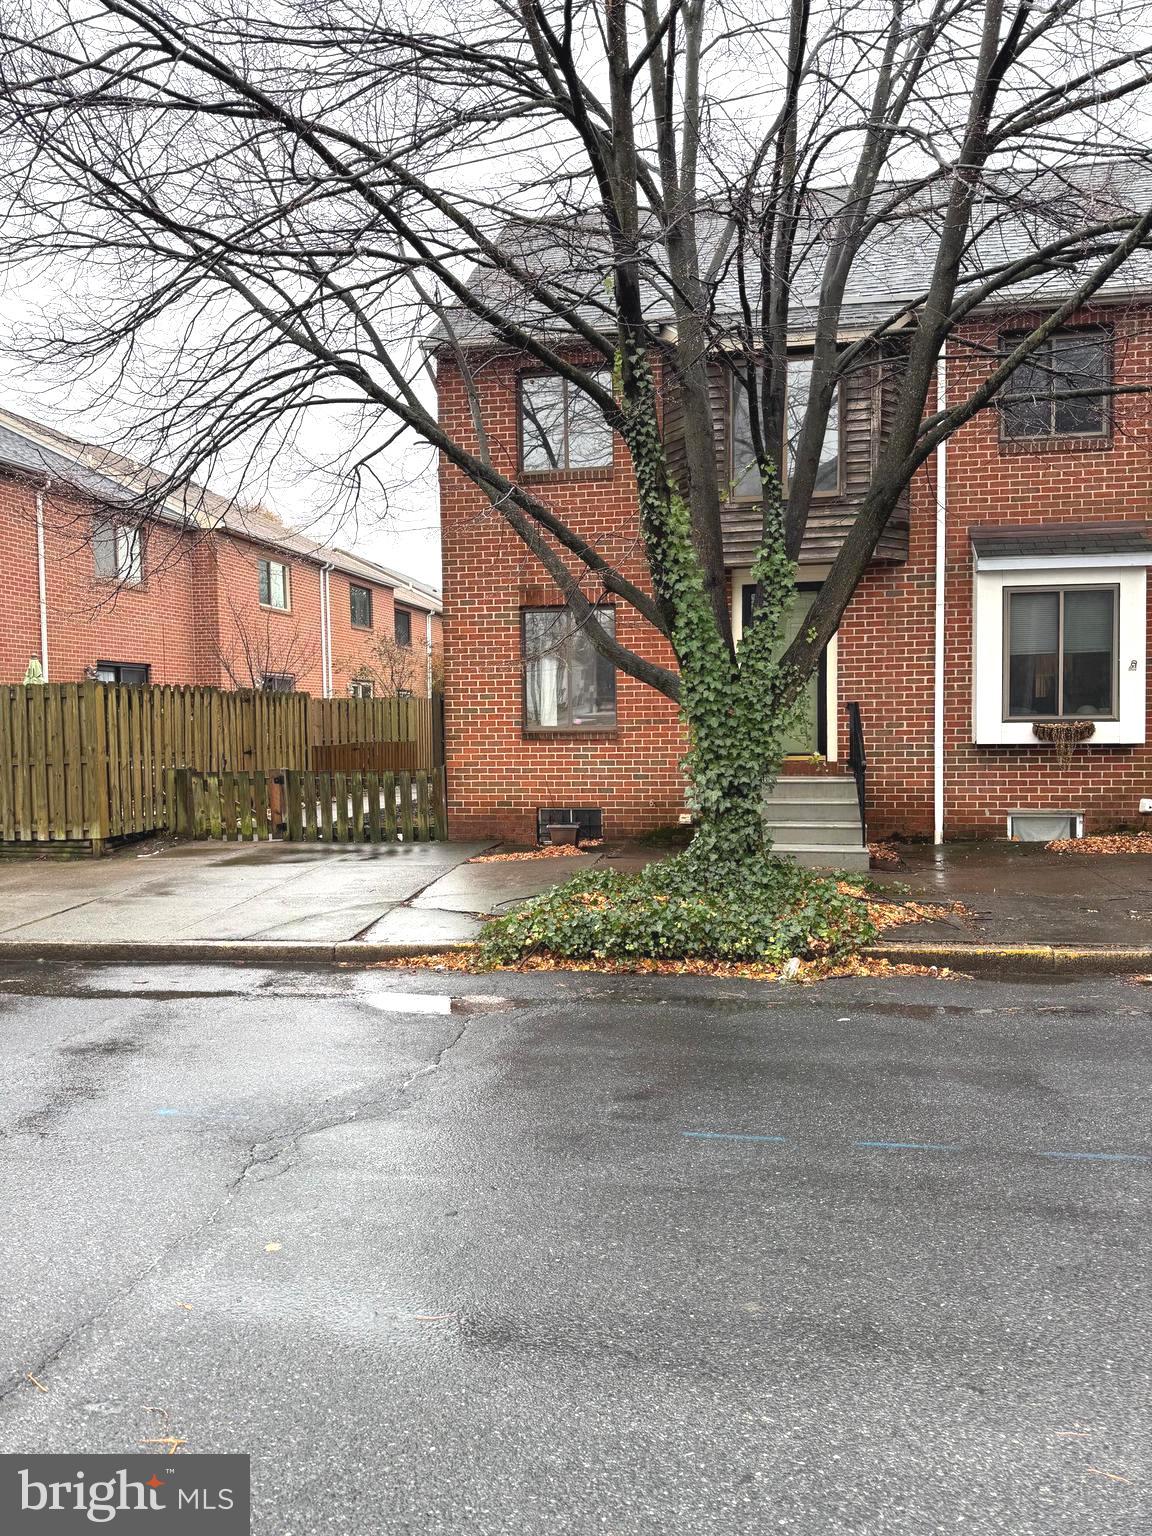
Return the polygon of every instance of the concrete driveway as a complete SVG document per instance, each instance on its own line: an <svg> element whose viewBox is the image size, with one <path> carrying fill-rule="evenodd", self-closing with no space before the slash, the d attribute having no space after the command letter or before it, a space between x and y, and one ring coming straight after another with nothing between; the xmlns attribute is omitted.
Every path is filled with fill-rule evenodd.
<svg viewBox="0 0 1152 1536"><path fill-rule="evenodd" d="M1133 1536L1147 1527L1150 1131L1149 993L1117 982L1041 986L855 981L810 988L588 976L442 977L379 971L40 966L0 972L0 1451L127 1451L158 1435L252 1456L256 1535L763 1536L935 1536Z"/></svg>

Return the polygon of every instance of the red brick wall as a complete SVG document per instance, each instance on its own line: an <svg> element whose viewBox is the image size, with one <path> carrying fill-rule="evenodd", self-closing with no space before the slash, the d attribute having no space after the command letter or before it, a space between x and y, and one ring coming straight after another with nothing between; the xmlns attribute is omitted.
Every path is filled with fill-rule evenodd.
<svg viewBox="0 0 1152 1536"><path fill-rule="evenodd" d="M444 463L441 469L442 542L445 577L444 632L449 809L453 836L497 835L524 842L534 840L539 805L601 807L607 835L632 835L674 821L684 802L677 760L682 748L674 705L653 690L622 675L617 681L617 726L613 732L526 734L523 727L520 608L556 602L556 590L521 542L459 471ZM572 520L635 580L644 579L636 534L637 509L627 466L619 458L614 468L562 474L532 481L561 515ZM513 365L503 360L485 369L486 422L500 467L510 474L516 465L516 383ZM440 418L452 434L469 440L471 432L466 399L456 370L445 365L440 376ZM617 609L617 634L621 642L669 664L672 660L660 637L623 605Z"/></svg>
<svg viewBox="0 0 1152 1536"><path fill-rule="evenodd" d="M608 833L628 834L673 820L683 803L676 763L681 740L673 708L653 691L620 677L617 732L595 738L558 734L546 741L526 737L521 726L520 608L545 579L539 565L456 469L442 467L450 810L455 831L531 838L538 804L603 806ZM1003 448L995 411L983 412L948 444L945 836L1004 836L1010 810L1083 810L1089 830L1138 823L1138 798L1152 792L1152 747L1081 747L1066 770L1057 766L1050 747L983 747L972 744L972 559L968 528L979 523L1146 519L1152 507L1152 416L1148 395L1117 396L1113 437L1107 447ZM908 563L870 569L847 612L839 636L837 716L841 759L847 754L843 707L851 699L862 704L869 750L869 820L873 835L932 836L933 822L935 472L930 462L913 482ZM547 488L551 503L636 576L643 570L635 548L636 511L626 466L619 460L613 471L556 476ZM483 369L487 419L505 473L516 469L515 367L498 359ZM1143 385L1152 372L1152 347L1144 311L1114 311L1095 316L1115 329L1115 383ZM453 433L470 438L466 401L454 370L441 369L441 418ZM620 638L642 652L667 661L660 639L622 608L618 615ZM971 385L987 363L958 345L953 351L972 361L952 367L951 399ZM1000 325L990 321L963 338L994 349Z"/></svg>

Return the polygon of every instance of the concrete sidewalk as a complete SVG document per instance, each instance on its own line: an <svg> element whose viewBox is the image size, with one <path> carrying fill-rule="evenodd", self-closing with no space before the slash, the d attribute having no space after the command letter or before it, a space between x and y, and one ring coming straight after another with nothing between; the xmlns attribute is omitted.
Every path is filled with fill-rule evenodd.
<svg viewBox="0 0 1152 1536"><path fill-rule="evenodd" d="M905 869L873 877L881 887L904 886L913 897L936 903L962 902L973 914L895 928L886 932L885 940L1015 946L1023 945L1152 947L1152 856L1136 854L1054 854L1041 845L1004 843L901 846Z"/></svg>
<svg viewBox="0 0 1152 1536"><path fill-rule="evenodd" d="M112 944L203 940L325 943L371 937L376 942L445 942L473 937L479 926L477 914L486 910L482 881L473 890L464 881L458 899L438 904L433 895L440 881L486 845L477 842L341 847L270 844L232 845L196 843L125 850L102 860L12 862L0 865L0 941L87 941ZM430 906L416 910L412 904L432 897Z"/></svg>
<svg viewBox="0 0 1152 1536"><path fill-rule="evenodd" d="M235 959L259 945L296 958L333 958L332 945L347 959L371 946L402 946L407 952L473 940L487 915L503 911L592 865L639 869L655 855L653 849L613 847L569 857L477 863L466 862L489 845L474 843L332 847L321 845L199 843L125 849L103 860L0 862L0 950L21 944L44 953L151 946L226 945ZM939 849L914 844L902 850L906 868L875 877L878 886L936 903L963 902L970 914L886 930L878 953L963 969L966 951L1054 947L1114 952L1108 970L1152 970L1152 857L1136 855L1054 855L1035 845L959 844Z"/></svg>

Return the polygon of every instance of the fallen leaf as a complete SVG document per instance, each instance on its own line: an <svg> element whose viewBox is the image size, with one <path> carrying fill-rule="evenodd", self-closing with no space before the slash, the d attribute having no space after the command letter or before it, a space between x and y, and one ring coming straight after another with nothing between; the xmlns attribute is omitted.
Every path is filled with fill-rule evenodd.
<svg viewBox="0 0 1152 1536"><path fill-rule="evenodd" d="M276 1252L281 1251L283 1245L279 1242L272 1242L265 1245L265 1252Z"/></svg>

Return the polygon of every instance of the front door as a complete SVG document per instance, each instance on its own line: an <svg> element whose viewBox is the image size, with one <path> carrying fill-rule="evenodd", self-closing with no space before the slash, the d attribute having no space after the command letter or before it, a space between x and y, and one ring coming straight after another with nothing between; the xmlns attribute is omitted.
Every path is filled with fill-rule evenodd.
<svg viewBox="0 0 1152 1536"><path fill-rule="evenodd" d="M827 651L821 654L818 670L808 679L803 691L800 711L784 741L786 755L792 757L826 754L826 701ZM820 583L799 583L793 600L784 618L780 653L786 648L801 630ZM754 586L745 584L742 594L743 623L749 622Z"/></svg>

